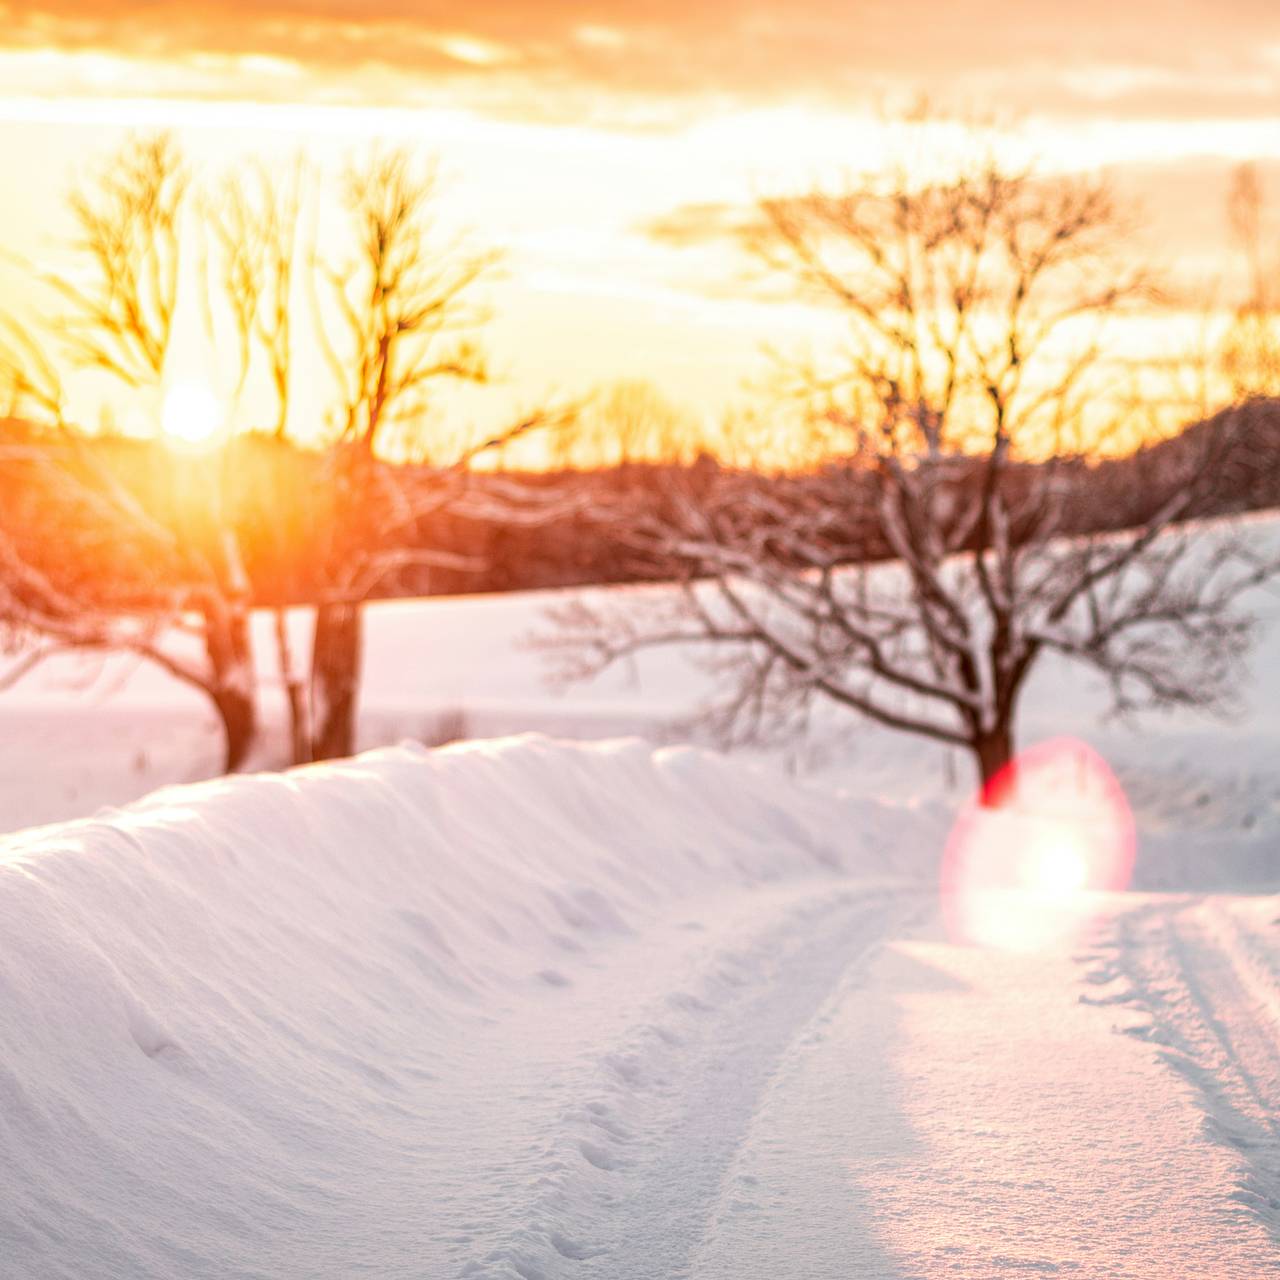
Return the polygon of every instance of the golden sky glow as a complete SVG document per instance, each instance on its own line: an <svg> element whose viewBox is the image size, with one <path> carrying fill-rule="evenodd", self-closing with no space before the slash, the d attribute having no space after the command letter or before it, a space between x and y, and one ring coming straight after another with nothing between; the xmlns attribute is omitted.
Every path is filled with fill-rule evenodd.
<svg viewBox="0 0 1280 1280"><path fill-rule="evenodd" d="M1134 245L1180 280L1203 282L1229 273L1223 205L1231 166L1243 159L1261 160L1264 183L1280 178L1280 7L1274 0L1080 1L1066 8L1055 0L811 0L807 3L539 0L532 3L392 0L247 0L217 5L0 3L0 161L9 180L0 233L10 251L38 260L58 253L58 204L73 180L131 129L171 126L198 165L217 172L252 154L283 157L300 149L329 166L384 137L440 155L452 216L506 252L503 274L490 285L489 344L505 389L473 411L498 416L508 404L620 377L646 377L702 414L715 415L761 367L761 343L819 338L830 321L797 304L743 297L742 265L727 234L757 195L875 166L886 150L882 112L926 92L939 104L1002 113L1021 122L1015 147L1055 170L1107 170L1141 209Z"/></svg>

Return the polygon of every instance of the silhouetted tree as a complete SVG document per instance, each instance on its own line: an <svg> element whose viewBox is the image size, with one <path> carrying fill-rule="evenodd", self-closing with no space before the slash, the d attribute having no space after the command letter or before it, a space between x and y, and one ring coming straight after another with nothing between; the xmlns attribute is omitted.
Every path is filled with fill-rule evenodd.
<svg viewBox="0 0 1280 1280"><path fill-rule="evenodd" d="M354 751L355 716L362 649L363 603L380 578L377 559L418 516L388 491L389 473L377 466L376 451L399 421L426 418L432 388L442 380L484 383L488 372L481 352L470 337L480 318L473 304L473 287L493 262L492 255L472 252L455 240L442 239L433 224L437 181L435 170L417 171L403 152L383 154L347 174L345 198L354 233L354 252L346 264L320 264L338 322L323 334L330 366L339 387L339 440L328 452L334 505L331 516L326 596L317 611L311 669L314 758L340 757Z"/></svg>
<svg viewBox="0 0 1280 1280"><path fill-rule="evenodd" d="M788 366L806 414L842 445L816 480L762 486L733 473L699 492L678 485L662 506L616 511L615 524L630 545L679 579L679 589L643 608L578 603L557 614L571 674L583 675L655 645L709 645L724 695L711 712L725 735L752 736L796 727L817 700L970 752L985 784L1013 759L1018 699L1041 656L1054 652L1092 666L1107 679L1118 707L1221 704L1249 633L1249 619L1235 607L1242 592L1278 567L1240 538L1179 534L1177 522L1208 507L1230 414L1171 465L1144 475L1141 511L1126 530L1095 534L1068 504L1091 500L1078 478L1084 460L1128 429L1121 401L1107 394L1105 345L1111 321L1146 296L1145 281L1116 256L1118 214L1105 187L1091 181L1037 178L976 154L851 187L762 202L755 251L805 298L836 309L847 321L847 337L833 361ZM892 551L896 565L869 569L846 531L862 526Z"/></svg>
<svg viewBox="0 0 1280 1280"><path fill-rule="evenodd" d="M261 164L237 171L205 206L205 219L217 251L210 263L215 275L213 294L226 304L237 349L235 400L241 397L258 351L266 363L276 408L270 434L282 441L288 437L294 369L297 258L302 250L300 228L304 185L310 176L301 159L282 173L273 173ZM280 602L273 612L277 664L289 718L290 758L297 764L312 759L311 705L305 673L298 665L291 641L286 607ZM296 521L266 518L259 523L263 536L273 538L279 563L292 563L287 537L298 529ZM277 584L288 595L297 582ZM208 319L211 329L216 325L211 309Z"/></svg>
<svg viewBox="0 0 1280 1280"><path fill-rule="evenodd" d="M10 414L27 411L53 431L55 438L8 446L9 467L29 466L39 487L62 494L68 512L100 523L87 528L68 523L63 563L21 561L22 540L6 530L3 558L8 579L7 620L20 633L46 637L17 668L28 670L35 658L63 648L126 649L150 659L210 697L225 732L225 767L234 770L244 762L257 732L253 669L248 627L251 592L232 526L199 511L205 537L188 538L147 511L127 486L94 461L67 420L61 367L97 370L135 396L159 391L172 341L185 245L184 220L190 186L188 168L170 138L162 135L128 141L94 180L76 190L69 201L77 229L78 271L45 273L41 278L59 301L46 316L6 319L0 347L0 379L7 388ZM78 539L96 543L108 538L140 553L132 558L135 572L156 584L146 617L122 615L116 584L100 581L68 586ZM203 658L182 657L169 641L196 618ZM142 606L133 592L135 614Z"/></svg>
<svg viewBox="0 0 1280 1280"><path fill-rule="evenodd" d="M1245 265L1245 291L1234 308L1221 348L1223 370L1237 398L1280 395L1280 263L1269 251L1264 221L1265 204L1256 165L1244 164L1236 171L1228 201L1228 214L1234 244Z"/></svg>

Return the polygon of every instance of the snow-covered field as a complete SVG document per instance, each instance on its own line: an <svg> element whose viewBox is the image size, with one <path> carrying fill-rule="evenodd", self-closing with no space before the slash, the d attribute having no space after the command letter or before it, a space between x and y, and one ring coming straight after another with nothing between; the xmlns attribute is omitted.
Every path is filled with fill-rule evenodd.
<svg viewBox="0 0 1280 1280"><path fill-rule="evenodd" d="M1280 1268L1280 632L1272 599L1236 722L1100 723L1100 691L1067 668L1048 668L1029 692L1023 741L1067 733L1085 739L1115 768L1137 821L1136 892L1089 894L1064 881L998 900L1022 926L1022 950L973 945L948 933L938 887L943 851L969 786L967 761L862 725L814 747L732 758L652 740L693 704L703 676L675 655L561 695L546 689L523 638L539 625L541 599L509 598L382 605L371 611L364 743L516 735L437 750L391 745L343 764L168 788L124 809L94 810L209 773L218 742L198 703L153 672L115 664L85 693L74 667L56 669L0 699L0 829L56 821L0 842L0 1277L440 1277L761 1280L1070 1274L1092 1277L1259 1277Z"/></svg>

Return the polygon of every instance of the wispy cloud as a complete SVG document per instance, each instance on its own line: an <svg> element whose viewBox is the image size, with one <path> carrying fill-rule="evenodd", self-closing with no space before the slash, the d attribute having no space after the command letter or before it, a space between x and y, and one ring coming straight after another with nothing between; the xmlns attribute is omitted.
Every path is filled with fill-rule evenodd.
<svg viewBox="0 0 1280 1280"><path fill-rule="evenodd" d="M1 8L0 48L114 55L151 69L166 61L204 68L194 92L242 94L235 58L300 69L291 89L297 95L446 96L499 110L514 97L541 114L579 115L585 105L643 97L712 96L739 104L801 99L839 107L926 89L937 97L988 103L1016 111L1110 112L1175 116L1273 112L1280 89L1280 6L1269 0L1212 1L1079 0L1068 8L1054 0L806 0L785 7L767 0L725 0L693 5L683 0L498 0L480 5L470 0L234 0L222 4L160 5L133 0L110 4L79 0L34 0ZM95 88L92 64L69 61L59 92ZM228 59L214 77L209 57Z"/></svg>

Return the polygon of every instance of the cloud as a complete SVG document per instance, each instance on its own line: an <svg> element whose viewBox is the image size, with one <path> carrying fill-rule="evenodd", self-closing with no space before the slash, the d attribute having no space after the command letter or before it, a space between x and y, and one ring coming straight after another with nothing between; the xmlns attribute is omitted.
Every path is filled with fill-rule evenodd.
<svg viewBox="0 0 1280 1280"><path fill-rule="evenodd" d="M159 5L139 0L108 4L79 0L38 0L8 5L0 32L0 47L100 50L151 60L213 54L272 58L301 65L330 94L354 71L387 68L398 92L417 79L425 87L500 100L512 92L547 114L580 111L584 92L604 97L714 95L741 103L801 99L844 105L928 88L933 95L1023 111L1234 114L1272 112L1280 90L1280 6L1272 0L1233 0L1228 16L1220 0L1125 0L1077 0L1067 11L1058 0L802 0L785 7L772 0L487 0L232 0L218 4Z"/></svg>
<svg viewBox="0 0 1280 1280"><path fill-rule="evenodd" d="M1226 206L1238 162L1228 156L1198 155L1162 161L1105 166L1101 173L1115 192L1128 227L1125 242L1138 260L1148 265L1160 284L1165 306L1194 312L1211 302L1219 304L1238 296L1243 286L1243 256L1232 238ZM685 289L715 299L735 297L776 302L795 296L784 279L750 272L751 257L745 250L752 231L761 227L756 204L745 202L687 202L641 224L636 231L668 249L715 251L699 275L680 267ZM1280 157L1254 163L1262 195L1261 237L1268 260L1280 267Z"/></svg>
<svg viewBox="0 0 1280 1280"><path fill-rule="evenodd" d="M689 248L722 241L738 243L749 229L759 222L754 205L702 201L686 203L644 223L638 228L643 235L659 243L677 248Z"/></svg>

